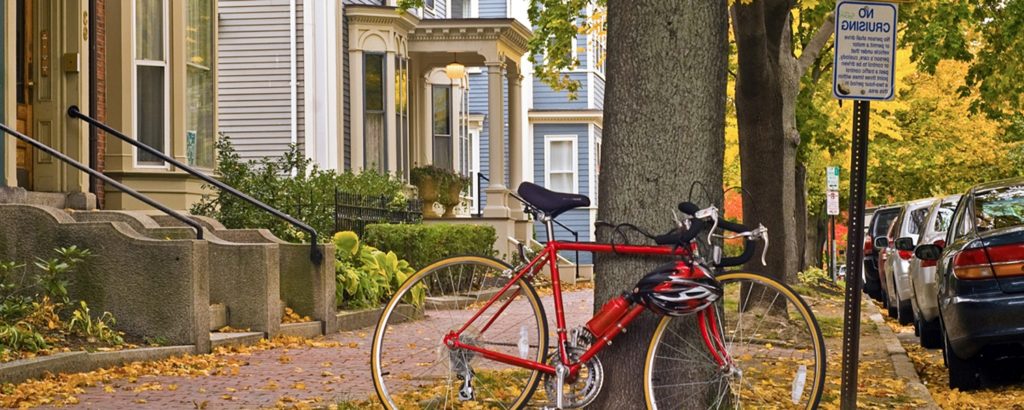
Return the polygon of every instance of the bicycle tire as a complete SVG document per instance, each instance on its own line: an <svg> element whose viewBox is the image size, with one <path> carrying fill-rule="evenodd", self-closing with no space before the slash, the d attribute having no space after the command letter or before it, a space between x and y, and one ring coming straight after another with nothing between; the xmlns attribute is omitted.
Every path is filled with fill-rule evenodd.
<svg viewBox="0 0 1024 410"><path fill-rule="evenodd" d="M715 310L727 350L740 372L728 374L722 371L701 339L694 339L696 324L687 326L685 322L697 323L689 315L681 321L668 317L663 318L656 328L647 352L644 371L644 395L648 409L694 408L681 397L697 395L703 397L708 408L816 408L821 398L825 382L826 356L824 341L818 323L806 302L788 286L770 277L748 272L731 272L717 276L724 289L723 297L710 308ZM748 334L743 327L745 316L759 320ZM676 383L684 370L687 377L696 377L698 381ZM780 312L779 297L785 302L785 310ZM804 374L803 386L799 385L800 372ZM679 365L685 361L687 365L683 371ZM766 295L772 299L765 304Z"/></svg>
<svg viewBox="0 0 1024 410"><path fill-rule="evenodd" d="M376 392L381 403L388 409L421 408L521 408L529 402L541 379L540 372L485 359L466 350L448 349L442 340L449 331L459 329L489 298L488 292L509 282L509 278L501 276L513 267L495 259L477 256L459 256L438 261L412 275L396 292L384 309L374 333L371 352L371 371ZM507 292L519 290L490 326L467 329L471 335L479 328L485 329L469 339L490 349L542 362L548 350L548 327L542 301L530 283L520 279ZM473 385L476 395L473 400L459 401L457 389L462 385L457 373L461 361L468 362L473 374ZM426 286L424 304L411 315L399 311L408 298L415 286L432 282L438 289ZM509 299L503 298L488 309L474 324L490 321L488 312L494 312ZM464 272L473 271L466 289ZM524 355L519 343L527 339L527 350ZM427 282L442 277L448 280L449 289L443 281ZM511 336L510 340L497 341L503 336ZM408 374L395 372L408 369ZM433 358L433 362L420 361Z"/></svg>

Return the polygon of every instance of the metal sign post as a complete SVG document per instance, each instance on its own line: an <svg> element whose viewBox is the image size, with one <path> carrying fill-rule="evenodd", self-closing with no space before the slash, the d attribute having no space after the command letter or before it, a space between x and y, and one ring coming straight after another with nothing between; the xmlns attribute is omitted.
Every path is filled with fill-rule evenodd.
<svg viewBox="0 0 1024 410"><path fill-rule="evenodd" d="M870 101L891 100L895 94L895 60L898 6L894 4L851 0L838 0L835 11L835 47L833 67L833 93L836 98L854 100L853 129L850 170L849 223L846 258L847 266L842 359L841 409L857 409L860 322L862 291L861 273L863 260L864 218Z"/></svg>

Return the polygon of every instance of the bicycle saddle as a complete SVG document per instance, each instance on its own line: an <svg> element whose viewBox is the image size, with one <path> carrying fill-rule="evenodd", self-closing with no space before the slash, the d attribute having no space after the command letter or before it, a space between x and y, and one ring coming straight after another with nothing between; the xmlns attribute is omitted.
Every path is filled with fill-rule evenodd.
<svg viewBox="0 0 1024 410"><path fill-rule="evenodd" d="M589 198L583 195L555 192L530 182L523 182L518 188L518 194L525 200L533 206L543 212L552 219L563 213L574 208L586 207L591 204Z"/></svg>

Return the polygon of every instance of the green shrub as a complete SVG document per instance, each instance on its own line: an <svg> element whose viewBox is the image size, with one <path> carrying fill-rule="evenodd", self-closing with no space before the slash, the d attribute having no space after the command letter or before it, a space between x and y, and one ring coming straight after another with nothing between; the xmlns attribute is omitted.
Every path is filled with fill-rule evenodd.
<svg viewBox="0 0 1024 410"><path fill-rule="evenodd" d="M356 195L389 198L388 204L395 210L405 209L409 201L404 192L405 183L391 175L368 171L357 174L347 171L343 173L321 169L312 163L297 146L293 145L280 158L266 158L260 161L243 161L234 149L228 137L222 136L217 140L218 162L216 171L221 181L271 206L281 210L301 220L321 233L321 242L327 242L334 231L334 215L335 193L340 192ZM212 186L205 186L217 192L206 196L191 208L192 214L208 216L216 219L229 228L266 228L282 239L297 242L310 241L305 233L296 229L286 222L230 194L222 194Z"/></svg>
<svg viewBox="0 0 1024 410"><path fill-rule="evenodd" d="M348 308L367 308L376 307L389 300L395 292L414 272L407 262L398 258L394 252L385 252L362 243L354 232L344 231L336 233L332 239L336 247L336 302L339 307ZM424 289L418 286L404 301L418 307L423 305L425 293Z"/></svg>
<svg viewBox="0 0 1024 410"><path fill-rule="evenodd" d="M460 224L375 224L367 226L363 240L368 244L383 250L395 252L405 258L415 270L419 270L439 260L453 256L466 255L494 256L493 244L496 240L496 232L492 226Z"/></svg>

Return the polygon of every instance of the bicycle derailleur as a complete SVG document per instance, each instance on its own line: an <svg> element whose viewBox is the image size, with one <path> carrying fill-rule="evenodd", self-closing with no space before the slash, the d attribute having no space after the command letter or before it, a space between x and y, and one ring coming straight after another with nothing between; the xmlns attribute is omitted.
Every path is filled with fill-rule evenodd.
<svg viewBox="0 0 1024 410"><path fill-rule="evenodd" d="M582 408L588 405L596 399L602 387L604 374L602 364L596 356L586 361L575 375L570 375L567 368L561 364L559 357L558 350L554 349L548 356L548 362L556 367L556 375L543 375L543 382L547 398L555 408L563 409L570 408ZM570 361L576 361L585 353L593 341L593 337L583 326L570 330L570 335L566 348Z"/></svg>

